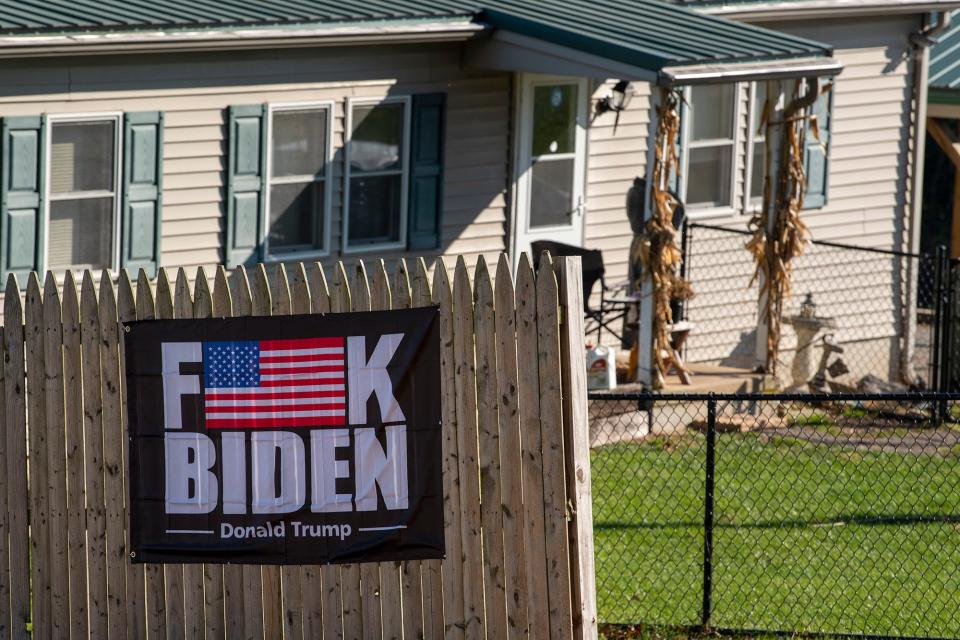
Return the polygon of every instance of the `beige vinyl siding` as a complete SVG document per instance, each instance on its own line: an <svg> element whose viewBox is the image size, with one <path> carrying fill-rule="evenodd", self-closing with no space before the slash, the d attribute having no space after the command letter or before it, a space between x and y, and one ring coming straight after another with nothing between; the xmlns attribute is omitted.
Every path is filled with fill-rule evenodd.
<svg viewBox="0 0 960 640"><path fill-rule="evenodd" d="M459 44L440 44L346 47L219 53L77 58L67 64L63 61L7 62L0 71L0 116L101 112L164 111L165 120L162 266L213 269L222 259L223 208L226 152L225 111L230 105L316 101L333 101L335 105L332 137L336 154L333 169L331 262L339 256L341 244L344 127L347 98L375 98L433 92L448 93L446 176L441 248L436 253L465 254L471 266L481 254L492 260L504 248L508 173L511 81L510 74L461 70ZM351 254L350 258L394 258L410 255L403 252Z"/></svg>
<svg viewBox="0 0 960 640"><path fill-rule="evenodd" d="M619 122L615 129L616 115L612 113L594 116L589 132L585 232L584 247L603 250L607 283L613 285L622 284L628 277L629 250L632 234L626 211L627 194L636 177L645 177L650 120L649 105L650 85L645 83L632 83L635 94L627 110L620 115ZM609 94L617 80L611 80L596 87L591 106Z"/></svg>
<svg viewBox="0 0 960 640"><path fill-rule="evenodd" d="M908 174L912 103L913 63L906 36L917 27L920 20L902 18L777 24L773 28L835 44L835 55L846 67L835 85L827 206L802 212L813 238L875 248L903 249L907 242L905 222L908 216ZM846 252L814 247L796 261L793 298L786 306L786 316L795 313L804 293L812 292L820 314L837 318L837 339L848 344L847 363L872 361L871 370L853 370L847 379L856 380L864 374L894 372L898 360L906 266L902 260L861 252ZM747 366L753 365L755 335L743 331L756 323L756 287L746 289L752 273L751 261L743 249L743 238L698 229L694 236L691 275L698 295L689 305L689 316L698 326L689 342L688 359ZM742 215L707 222L744 230L749 216ZM796 343L790 328L785 329L783 348L789 351ZM787 364L792 357L788 352L784 358Z"/></svg>

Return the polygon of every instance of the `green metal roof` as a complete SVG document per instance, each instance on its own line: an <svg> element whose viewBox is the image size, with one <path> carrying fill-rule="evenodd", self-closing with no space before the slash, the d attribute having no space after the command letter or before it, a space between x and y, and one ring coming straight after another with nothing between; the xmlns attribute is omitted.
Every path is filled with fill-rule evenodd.
<svg viewBox="0 0 960 640"><path fill-rule="evenodd" d="M831 46L765 29L702 14L661 0L0 0L0 36L38 34L91 33L160 29L174 30L289 26L461 19L530 36L616 61L657 71L667 66L770 61L831 56Z"/></svg>
<svg viewBox="0 0 960 640"><path fill-rule="evenodd" d="M960 91L960 12L953 12L950 29L938 36L938 41L931 50L929 85L929 100L933 102L944 102L954 104L958 102L958 98L955 93Z"/></svg>

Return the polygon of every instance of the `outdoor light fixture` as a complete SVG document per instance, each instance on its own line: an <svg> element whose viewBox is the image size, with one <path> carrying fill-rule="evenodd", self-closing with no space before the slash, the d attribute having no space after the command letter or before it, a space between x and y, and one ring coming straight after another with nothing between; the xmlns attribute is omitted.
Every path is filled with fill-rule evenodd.
<svg viewBox="0 0 960 640"><path fill-rule="evenodd" d="M633 96L630 82L621 79L614 87L611 94L600 100L597 106L597 112L601 114L612 111L618 113L626 110L631 102Z"/></svg>
<svg viewBox="0 0 960 640"><path fill-rule="evenodd" d="M601 99L598 103L596 108L596 112L598 116L608 112L614 112L616 115L614 125L614 135L619 125L620 114L627 109L632 99L633 95L630 82L621 79L614 87L611 94Z"/></svg>

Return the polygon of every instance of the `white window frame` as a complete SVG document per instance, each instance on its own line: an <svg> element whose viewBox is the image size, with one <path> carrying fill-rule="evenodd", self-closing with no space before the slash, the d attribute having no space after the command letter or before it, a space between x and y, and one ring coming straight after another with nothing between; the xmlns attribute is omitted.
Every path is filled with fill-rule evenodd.
<svg viewBox="0 0 960 640"><path fill-rule="evenodd" d="M110 264L106 267L115 276L119 271L120 255L121 218L123 187L123 151L124 125L122 112L98 112L94 113L62 114L48 114L47 119L48 132L45 143L45 165L43 169L45 178L43 215L44 219L43 257L41 271L49 270L49 237L51 204L57 201L113 197L114 201L112 225L112 246ZM53 194L51 189L53 129L55 124L86 122L107 122L114 122L114 188L112 192L105 191L77 192L69 196ZM81 198L77 198L77 193L83 194Z"/></svg>
<svg viewBox="0 0 960 640"><path fill-rule="evenodd" d="M407 247L408 203L409 178L410 172L409 161L410 149L412 100L410 95L398 96L363 98L347 98L344 138L345 143L344 162L344 183L342 223L342 254L357 254L388 250L403 250ZM354 106L379 105L399 102L404 105L403 132L403 152L401 156L401 186L399 238L398 242L363 245L351 247L349 243L351 167L351 148ZM395 169L382 174L395 174ZM377 172L363 174L377 176Z"/></svg>
<svg viewBox="0 0 960 640"><path fill-rule="evenodd" d="M336 104L332 101L305 101L297 102L270 103L267 108L266 191L264 195L264 208L262 218L261 238L264 248L264 262L280 262L295 259L319 258L330 256L330 237L332 228L331 215L332 210L333 146L333 115ZM295 176L286 176L275 181L272 176L273 162L273 116L275 112L310 110L326 109L326 141L324 173L322 177L313 176L312 182L323 181L325 186L323 208L324 221L323 236L323 248L310 250L271 252L269 245L270 207L271 187L275 184L307 184L309 175Z"/></svg>
<svg viewBox="0 0 960 640"><path fill-rule="evenodd" d="M708 140L691 143L692 119L692 90L689 86L684 88L683 94L685 105L691 105L683 107L684 121L681 132L681 166L680 199L684 203L687 217L691 220L730 216L743 212L737 205L736 190L740 168L741 124L742 82L731 83L734 87L734 107L732 111L733 124L732 129L733 135L731 145L730 200L728 205L718 206L711 206L688 204L687 199L689 177L690 149L716 147L721 140ZM729 144L723 139L724 145Z"/></svg>
<svg viewBox="0 0 960 640"><path fill-rule="evenodd" d="M744 212L752 213L759 210L762 205L762 195L758 197L752 197L754 161L754 147L757 142L766 142L766 133L759 134L754 124L754 114L762 116L763 105L757 104L758 82L754 81L749 84L747 123L748 128L746 138L744 182L743 205Z"/></svg>

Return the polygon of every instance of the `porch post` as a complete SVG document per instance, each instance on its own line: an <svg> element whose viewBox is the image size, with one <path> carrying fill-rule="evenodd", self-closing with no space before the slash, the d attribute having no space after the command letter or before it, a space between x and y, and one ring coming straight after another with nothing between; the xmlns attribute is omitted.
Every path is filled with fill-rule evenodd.
<svg viewBox="0 0 960 640"><path fill-rule="evenodd" d="M654 388L656 379L659 375L654 358L654 334L653 329L655 300L653 279L648 269L644 268L640 290L641 302L639 309L637 340L638 340L638 355L636 375L636 382L649 389ZM661 96L657 86L651 85L647 152L645 172L646 176L646 189L643 216L644 224L652 217L652 189L655 177L654 172L658 124L659 124L658 110L661 104Z"/></svg>
<svg viewBox="0 0 960 640"><path fill-rule="evenodd" d="M782 129L783 113L786 101L786 84L781 81L769 80L767 84L767 96L774 97L771 101L771 108L767 114L766 133L766 159L764 204L766 208L766 233L768 238L775 232L777 211L776 202L777 185L783 140ZM755 347L755 368L765 368L768 360L768 325L763 313L767 306L767 294L765 290L765 275L760 271L757 280L760 292L757 309L757 325ZM769 196L765 193L769 188Z"/></svg>

